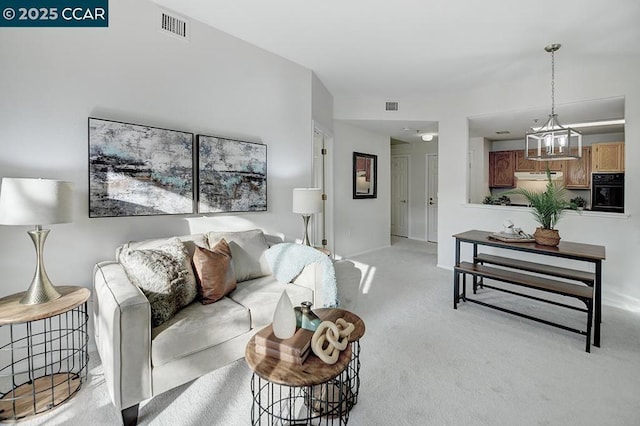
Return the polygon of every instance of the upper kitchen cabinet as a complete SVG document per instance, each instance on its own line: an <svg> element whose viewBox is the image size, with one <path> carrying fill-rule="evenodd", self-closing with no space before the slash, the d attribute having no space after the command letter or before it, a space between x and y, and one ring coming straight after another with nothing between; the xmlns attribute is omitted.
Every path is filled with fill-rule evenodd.
<svg viewBox="0 0 640 426"><path fill-rule="evenodd" d="M515 150L515 156L516 160L515 167L515 172L545 172L548 166L550 171L558 172L559 171L564 171L565 167L565 161L542 161L530 160L525 157L524 150ZM530 150L530 155L534 154L534 150Z"/></svg>
<svg viewBox="0 0 640 426"><path fill-rule="evenodd" d="M592 172L624 172L624 142L606 142L602 143L596 143L592 145Z"/></svg>
<svg viewBox="0 0 640 426"><path fill-rule="evenodd" d="M516 158L515 171L518 172L538 172L539 162L534 160L530 160L526 158L524 150L518 150L515 154ZM531 154L533 154L533 150L530 150Z"/></svg>
<svg viewBox="0 0 640 426"><path fill-rule="evenodd" d="M592 148L588 146L586 147L582 147L582 157L575 160L565 160L564 181L565 187L572 189L590 189L591 159Z"/></svg>
<svg viewBox="0 0 640 426"><path fill-rule="evenodd" d="M515 184L515 179L514 175L515 169L515 151L496 151L492 152L489 152L489 186L492 187L512 188Z"/></svg>

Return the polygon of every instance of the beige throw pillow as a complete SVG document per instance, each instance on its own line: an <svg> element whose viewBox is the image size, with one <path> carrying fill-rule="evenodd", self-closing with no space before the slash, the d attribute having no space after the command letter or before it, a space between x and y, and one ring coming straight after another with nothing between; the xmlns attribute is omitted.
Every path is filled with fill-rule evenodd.
<svg viewBox="0 0 640 426"><path fill-rule="evenodd" d="M259 229L235 232L210 232L206 235L209 247L213 247L222 239L226 240L231 251L236 277L236 281L240 282L264 276L271 274L271 271L264 255L264 254L269 247L263 232Z"/></svg>
<svg viewBox="0 0 640 426"><path fill-rule="evenodd" d="M151 307L151 323L153 328L172 318L179 309L191 303L197 295L197 286L188 253L183 244L178 238L167 240L167 243L154 249L133 249L126 247L121 251L119 260L133 284L139 287L148 299Z"/></svg>
<svg viewBox="0 0 640 426"><path fill-rule="evenodd" d="M209 304L217 301L233 291L236 287L236 283L235 272L230 249L225 239L221 239L211 250L196 246L192 262L199 286L199 291L202 304Z"/></svg>

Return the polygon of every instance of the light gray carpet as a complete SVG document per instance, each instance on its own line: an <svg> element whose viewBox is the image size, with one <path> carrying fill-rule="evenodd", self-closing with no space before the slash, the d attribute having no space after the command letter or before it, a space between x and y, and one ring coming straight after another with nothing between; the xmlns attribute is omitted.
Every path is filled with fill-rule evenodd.
<svg viewBox="0 0 640 426"><path fill-rule="evenodd" d="M348 419L351 425L640 425L640 314L607 307L603 308L602 347L585 354L582 336L471 304L462 304L457 311L452 309L452 273L435 267L435 245L395 238L391 247L360 256L343 266L339 273L352 279L362 276L361 286L342 286L341 297L346 306L366 320L367 331L361 342L362 382L359 400ZM245 425L250 423L250 371L242 360L141 404L139 424L144 425ZM97 355L93 353L89 380L75 399L48 414L22 424L119 425L119 415L109 402ZM584 314L550 306L532 308L526 299L510 297L506 300L525 309L536 309L556 318L582 324Z"/></svg>

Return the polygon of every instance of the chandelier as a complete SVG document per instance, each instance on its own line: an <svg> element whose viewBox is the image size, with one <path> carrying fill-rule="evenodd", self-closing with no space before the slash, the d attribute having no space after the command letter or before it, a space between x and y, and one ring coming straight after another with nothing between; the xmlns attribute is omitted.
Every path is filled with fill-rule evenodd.
<svg viewBox="0 0 640 426"><path fill-rule="evenodd" d="M555 109L555 53L561 46L561 44L552 44L545 47L545 51L551 53L551 73L552 77L551 82L551 113L546 123L541 128L532 128L526 133L525 140L525 158L540 161L548 161L557 160L576 159L582 157L582 133L569 127L564 127L559 123Z"/></svg>

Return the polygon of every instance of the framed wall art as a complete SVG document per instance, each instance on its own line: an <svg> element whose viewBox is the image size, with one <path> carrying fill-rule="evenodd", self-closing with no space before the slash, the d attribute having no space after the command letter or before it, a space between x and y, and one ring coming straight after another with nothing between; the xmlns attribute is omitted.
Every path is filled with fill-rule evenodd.
<svg viewBox="0 0 640 426"><path fill-rule="evenodd" d="M263 144L248 142L203 135L197 135L198 167L198 213L228 212L254 212L267 210L267 146Z"/></svg>
<svg viewBox="0 0 640 426"><path fill-rule="evenodd" d="M377 198L377 155L354 152L353 155L353 199Z"/></svg>
<svg viewBox="0 0 640 426"><path fill-rule="evenodd" d="M189 214L194 212L193 163L193 133L172 130L89 117L88 121L89 137L89 217L144 216L150 215Z"/></svg>

